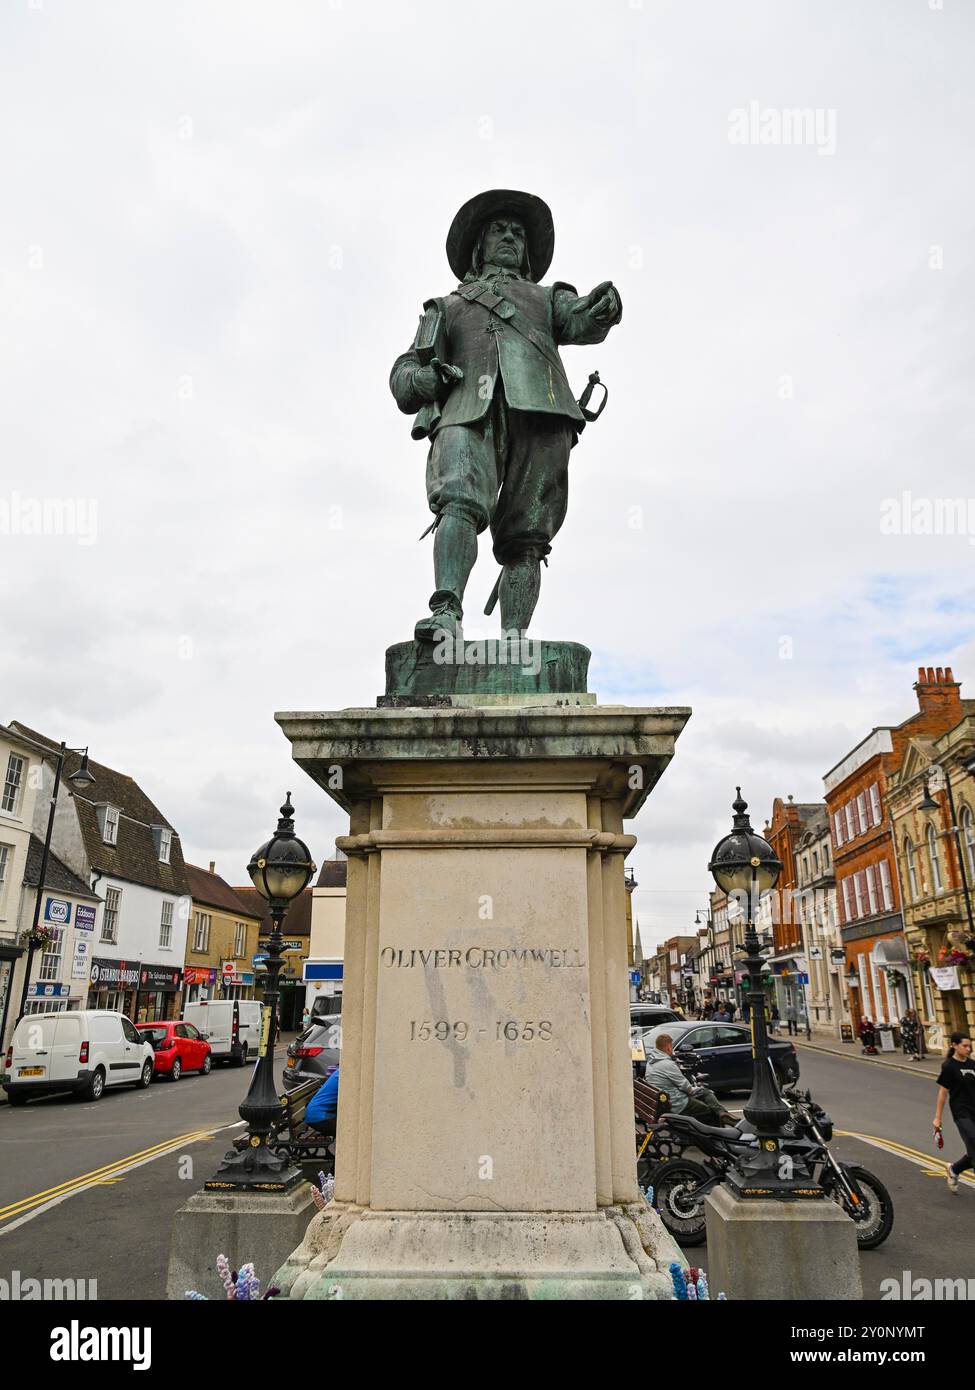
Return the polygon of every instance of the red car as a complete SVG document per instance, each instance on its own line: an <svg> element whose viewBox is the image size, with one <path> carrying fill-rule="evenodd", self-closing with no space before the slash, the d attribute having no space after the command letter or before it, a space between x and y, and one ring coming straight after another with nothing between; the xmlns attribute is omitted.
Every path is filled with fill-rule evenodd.
<svg viewBox="0 0 975 1390"><path fill-rule="evenodd" d="M212 1062L210 1045L193 1025L185 1022L159 1021L152 1023L137 1024L139 1032L152 1045L154 1052L154 1076L166 1075L175 1083L184 1071L197 1071L205 1075L210 1074Z"/></svg>

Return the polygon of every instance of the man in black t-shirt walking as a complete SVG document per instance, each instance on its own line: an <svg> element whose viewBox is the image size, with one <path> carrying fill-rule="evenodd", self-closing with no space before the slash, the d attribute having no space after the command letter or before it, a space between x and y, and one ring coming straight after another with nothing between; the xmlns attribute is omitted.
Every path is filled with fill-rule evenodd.
<svg viewBox="0 0 975 1390"><path fill-rule="evenodd" d="M935 1133L940 1134L945 1100L949 1101L952 1115L966 1148L966 1155L947 1167L946 1179L950 1192L957 1193L959 1189L959 1175L966 1170L975 1168L975 1063L972 1059L972 1043L968 1033L953 1032L950 1039L951 1047L938 1076L938 1094L934 1124Z"/></svg>

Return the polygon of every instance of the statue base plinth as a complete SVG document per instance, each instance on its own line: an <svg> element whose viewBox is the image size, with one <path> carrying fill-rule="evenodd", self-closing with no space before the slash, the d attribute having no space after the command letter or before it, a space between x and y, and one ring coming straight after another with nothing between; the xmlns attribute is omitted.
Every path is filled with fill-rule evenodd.
<svg viewBox="0 0 975 1390"><path fill-rule="evenodd" d="M668 1266L673 1261L683 1264L681 1253L650 1208L643 1202L593 1212L376 1212L333 1203L312 1220L304 1241L275 1276L275 1283L289 1298L315 1300L668 1300L674 1297Z"/></svg>
<svg viewBox="0 0 975 1390"><path fill-rule="evenodd" d="M296 1297L664 1297L668 1264L680 1255L640 1196L635 1166L624 858L636 841L622 826L639 809L669 761L689 710L538 704L513 696L490 706L383 708L277 715L299 765L350 814L350 833L336 842L348 856L340 1092L334 1214L323 1213L277 1278Z"/></svg>
<svg viewBox="0 0 975 1390"><path fill-rule="evenodd" d="M415 702L434 704L478 703L482 705L505 702L515 695L533 698L564 696L570 703L595 704L595 696L587 693L588 666L592 653L580 643L543 641L529 637L499 638L476 641L446 639L436 643L411 641L395 644L386 651L386 692L376 701L380 707L394 707Z"/></svg>

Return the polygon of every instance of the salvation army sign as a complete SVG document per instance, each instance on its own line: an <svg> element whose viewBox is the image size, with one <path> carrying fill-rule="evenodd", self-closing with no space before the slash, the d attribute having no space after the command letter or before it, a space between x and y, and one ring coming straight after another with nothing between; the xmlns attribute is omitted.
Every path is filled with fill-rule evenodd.
<svg viewBox="0 0 975 1390"><path fill-rule="evenodd" d="M167 966L148 964L141 967L139 978L139 988L154 992L174 992L180 988L181 974L181 969Z"/></svg>

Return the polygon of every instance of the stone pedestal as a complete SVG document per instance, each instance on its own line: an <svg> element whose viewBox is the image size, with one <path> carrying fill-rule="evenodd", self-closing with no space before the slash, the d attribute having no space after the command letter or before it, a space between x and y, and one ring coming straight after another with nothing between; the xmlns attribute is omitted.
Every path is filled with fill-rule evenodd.
<svg viewBox="0 0 975 1390"><path fill-rule="evenodd" d="M222 1298L222 1284L214 1263L220 1254L225 1254L235 1270L247 1262L253 1263L264 1290L272 1282L275 1271L305 1233L314 1208L310 1185L305 1182L286 1193L237 1192L224 1194L201 1191L194 1195L175 1215L167 1278L166 1299L182 1300L188 1290L195 1290L213 1299Z"/></svg>
<svg viewBox="0 0 975 1390"><path fill-rule="evenodd" d="M854 1222L829 1199L787 1201L737 1198L727 1185L721 1185L705 1199L707 1228L708 1276L712 1297L723 1291L730 1300L861 1300L862 1294L859 1258Z"/></svg>
<svg viewBox="0 0 975 1390"><path fill-rule="evenodd" d="M667 1265L680 1254L640 1198L635 1167L623 860L636 840L623 831L666 766L689 710L597 707L568 696L544 705L512 695L488 706L391 707L277 716L300 766L350 813L350 834L337 842L349 857L335 1200L276 1278L295 1297L482 1298L671 1296Z"/></svg>

